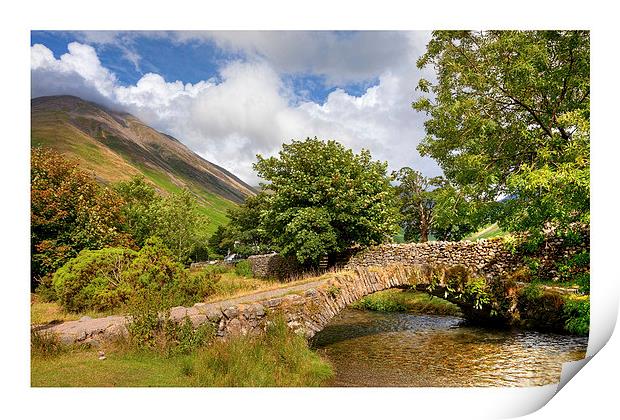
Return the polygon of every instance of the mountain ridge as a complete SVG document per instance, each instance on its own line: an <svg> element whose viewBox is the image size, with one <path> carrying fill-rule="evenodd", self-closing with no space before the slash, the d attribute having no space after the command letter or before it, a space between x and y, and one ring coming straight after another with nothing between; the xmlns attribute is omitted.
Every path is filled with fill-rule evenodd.
<svg viewBox="0 0 620 420"><path fill-rule="evenodd" d="M163 194L171 193L185 187L195 194L205 214L209 215L216 226L225 222L227 210L243 202L246 197L255 194L255 189L227 170L201 157L171 135L157 131L130 113L113 110L93 102L87 101L75 96L64 95L60 96L44 96L31 99L31 147L49 147L77 160L84 169L93 173L98 181L107 184L129 179L136 175L143 175Z"/></svg>

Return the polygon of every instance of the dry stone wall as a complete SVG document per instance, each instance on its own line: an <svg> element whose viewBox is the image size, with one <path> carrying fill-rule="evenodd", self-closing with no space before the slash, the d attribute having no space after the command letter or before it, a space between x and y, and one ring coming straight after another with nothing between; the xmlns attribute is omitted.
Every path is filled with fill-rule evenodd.
<svg viewBox="0 0 620 420"><path fill-rule="evenodd" d="M275 278L281 280L286 280L301 272L302 269L295 259L291 258L288 258L276 253L269 254L264 254L247 257L250 264L254 276L260 278Z"/></svg>
<svg viewBox="0 0 620 420"><path fill-rule="evenodd" d="M543 272L551 279L557 278L555 263L561 259L579 252L589 250L589 236L584 234L584 239L578 243L569 242L561 238L551 237L535 252L528 254L523 251L512 251L502 238L485 239L477 241L409 243L405 244L386 244L370 248L357 254L350 259L344 268L383 266L394 264L412 265L417 264L444 265L448 266L463 265L487 275L501 277L514 271L527 264L528 258L536 258Z"/></svg>

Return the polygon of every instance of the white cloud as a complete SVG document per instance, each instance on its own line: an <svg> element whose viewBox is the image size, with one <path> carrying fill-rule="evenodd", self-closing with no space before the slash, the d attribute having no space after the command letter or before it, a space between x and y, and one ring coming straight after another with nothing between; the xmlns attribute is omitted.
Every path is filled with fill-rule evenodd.
<svg viewBox="0 0 620 420"><path fill-rule="evenodd" d="M359 82L375 78L387 68L398 66L408 62L408 48L410 44L410 33L394 31L368 31L337 33L330 31L182 31L169 34L172 38L180 42L199 40L213 41L220 49L236 51L255 59L265 59L278 73L307 73L325 76L328 82L336 84ZM417 33L418 37L428 35Z"/></svg>
<svg viewBox="0 0 620 420"><path fill-rule="evenodd" d="M165 81L161 75L150 73L144 75L135 85L122 86L113 74L102 66L93 48L85 44L70 43L69 52L58 59L43 45L32 45L32 95L71 94L126 110L160 131L169 133L209 160L223 166L250 183L256 183L257 179L251 168L256 153L271 155L276 153L283 142L311 137L337 140L357 151L368 148L375 159L387 160L393 170L406 166L413 166L429 175L439 174L439 169L431 160L420 158L415 147L423 135L423 116L410 109L419 73L415 67L415 60L421 52L420 45L425 39L418 34L400 33L396 36L389 33L356 33L348 39L320 34L318 41L304 32L280 41L268 31L262 39L252 41L260 55L242 62L234 61L221 66L219 81L210 80L192 84ZM284 68L328 73L335 78L339 73L343 79L377 77L380 82L358 97L350 95L340 88L331 92L323 104L300 100L281 77ZM244 33L226 33L227 39L217 41L234 43L238 46L250 41ZM354 45L341 59L331 48L342 49L342 43ZM357 50L362 39L370 46L364 54ZM401 55L383 66L379 65L383 57ZM398 50L381 55L378 50L382 43L387 51L393 46ZM295 55L290 46L298 41L301 53ZM312 62L304 67L304 54ZM386 43L391 38L400 40L395 44Z"/></svg>

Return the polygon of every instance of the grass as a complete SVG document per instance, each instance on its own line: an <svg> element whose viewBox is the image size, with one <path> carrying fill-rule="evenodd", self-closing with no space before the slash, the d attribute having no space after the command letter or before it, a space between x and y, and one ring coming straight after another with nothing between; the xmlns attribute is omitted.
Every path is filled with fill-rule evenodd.
<svg viewBox="0 0 620 420"><path fill-rule="evenodd" d="M356 309L361 309L388 312L408 312L418 314L451 315L455 316L461 314L458 306L440 298L433 297L423 292L395 289L391 289L374 293L363 298L350 306Z"/></svg>
<svg viewBox="0 0 620 420"><path fill-rule="evenodd" d="M463 239L466 240L475 241L481 239L487 239L504 236L505 232L500 229L496 223L487 226Z"/></svg>
<svg viewBox="0 0 620 420"><path fill-rule="evenodd" d="M224 342L216 340L187 354L179 354L168 356L156 351L136 350L119 343L110 344L105 349L106 360L98 360L98 350L82 348L68 348L55 352L45 352L33 347L31 362L31 383L33 387L120 387L141 386L179 387L296 386L319 386L334 375L330 365L309 348L305 339L289 330L284 321L278 320L271 325L262 337L237 337Z"/></svg>

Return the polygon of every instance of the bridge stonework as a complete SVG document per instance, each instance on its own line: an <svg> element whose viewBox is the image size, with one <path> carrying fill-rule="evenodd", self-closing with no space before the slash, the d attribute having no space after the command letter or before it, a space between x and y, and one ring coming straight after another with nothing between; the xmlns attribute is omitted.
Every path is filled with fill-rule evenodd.
<svg viewBox="0 0 620 420"><path fill-rule="evenodd" d="M323 284L299 294L291 294L246 305L238 305L224 310L218 326L218 336L257 334L264 331L273 316L282 316L291 329L310 338L325 327L333 317L349 305L370 294L392 288L413 288L426 291L432 286L432 293L444 297L448 278L445 273L451 269L446 267L432 267L428 265L404 265L397 264L383 267L357 267L331 275Z"/></svg>
<svg viewBox="0 0 620 420"><path fill-rule="evenodd" d="M518 290L521 286L509 280L510 273L524 264L523 256L511 252L500 238L473 242L436 242L417 244L383 245L368 249L352 257L342 271L324 275L323 280L319 285L301 292L244 304L239 304L226 307L219 304L198 303L191 307L177 307L170 310L170 318L175 321L190 320L195 327L206 324L212 324L220 337L261 334L276 316L283 317L289 327L307 337L311 337L326 326L329 321L347 306L371 293L397 287L411 287L439 296L459 305L467 317L479 316L480 308L473 309L474 303L465 293L468 280L474 279L483 280L494 295L494 301L484 309L488 315L490 309L499 310L499 317L510 318L516 306ZM121 316L112 316L106 318L92 319L85 317L81 320L62 323L47 329L51 332L58 335L64 343L83 342L95 344L119 335L126 335L129 318ZM547 273L553 275L554 263L562 258L589 248L588 237L583 243L565 245L561 239L551 239L535 254Z"/></svg>

